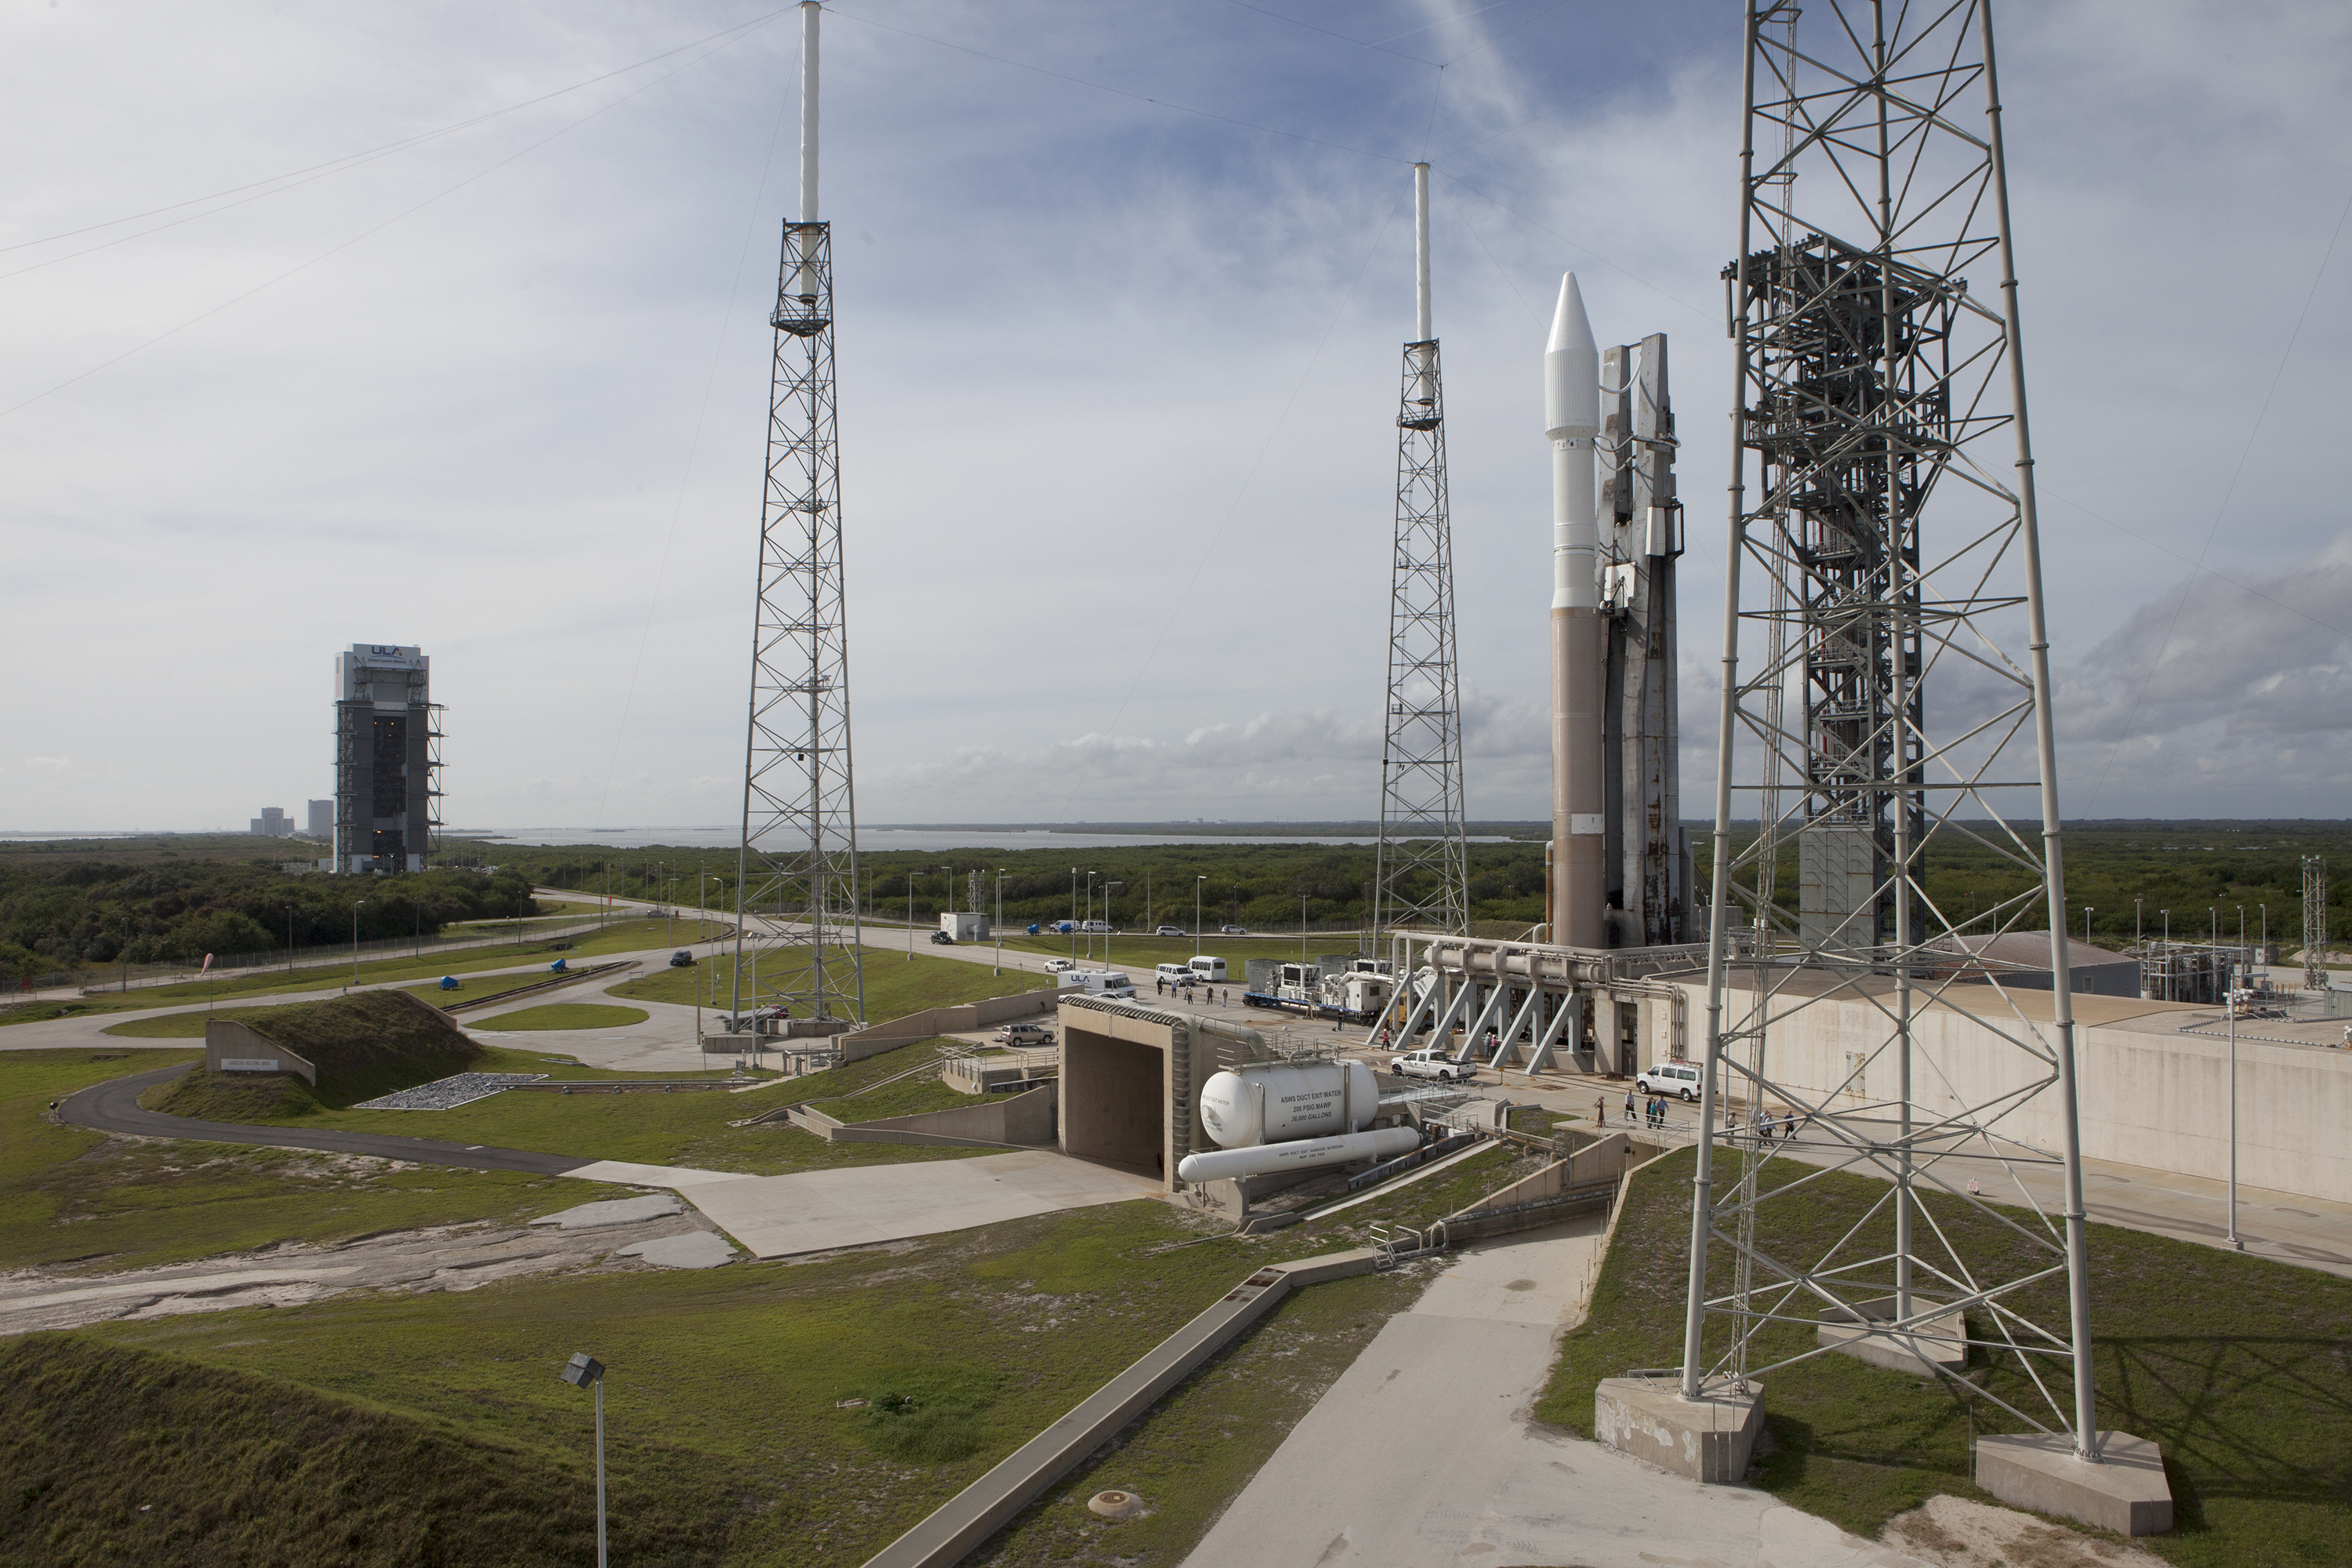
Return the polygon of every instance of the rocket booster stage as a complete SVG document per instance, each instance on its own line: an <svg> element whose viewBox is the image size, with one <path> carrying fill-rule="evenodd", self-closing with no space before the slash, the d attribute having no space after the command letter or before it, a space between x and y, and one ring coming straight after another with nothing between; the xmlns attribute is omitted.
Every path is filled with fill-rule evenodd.
<svg viewBox="0 0 2352 1568"><path fill-rule="evenodd" d="M1605 944L1604 813L1606 809L1602 715L1605 654L1598 591L1594 443L1600 432L1599 355L1575 276L1565 274L1545 356L1546 434L1553 448L1553 595L1550 611L1552 787L1552 839L1546 896L1552 942L1595 949Z"/></svg>

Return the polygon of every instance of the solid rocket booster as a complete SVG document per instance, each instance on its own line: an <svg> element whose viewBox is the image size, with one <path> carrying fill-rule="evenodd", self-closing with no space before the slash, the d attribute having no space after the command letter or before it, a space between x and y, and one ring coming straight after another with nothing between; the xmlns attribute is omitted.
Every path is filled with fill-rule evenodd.
<svg viewBox="0 0 2352 1568"><path fill-rule="evenodd" d="M1599 353L1573 272L1564 275L1545 356L1546 432L1553 448L1553 595L1550 616L1552 726L1552 847L1548 893L1553 942L1589 948L1604 946L1603 824L1605 803L1601 710L1605 653L1598 600L1594 444L1600 429Z"/></svg>

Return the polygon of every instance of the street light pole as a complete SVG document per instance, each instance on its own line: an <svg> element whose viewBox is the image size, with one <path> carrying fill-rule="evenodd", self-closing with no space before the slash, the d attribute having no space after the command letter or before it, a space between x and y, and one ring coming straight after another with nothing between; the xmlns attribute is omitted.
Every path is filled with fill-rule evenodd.
<svg viewBox="0 0 2352 1568"><path fill-rule="evenodd" d="M2227 1238L2234 1248L2242 1252L2245 1245L2238 1230L2238 1105L2237 1004L2233 984L2225 985L2224 998L2229 1022L2230 1077L2229 1110L2230 1115L2230 1149ZM2234 964L2225 967L2225 975L2233 980L2230 973Z"/></svg>
<svg viewBox="0 0 2352 1568"><path fill-rule="evenodd" d="M1004 868L996 870L996 889L993 930L995 951L995 962L992 973L1002 975L1003 930L1003 885L1005 873Z"/></svg>
<svg viewBox="0 0 2352 1568"><path fill-rule="evenodd" d="M1070 922L1070 931L1071 939L1070 956L1074 967L1076 960L1077 930L1080 922L1078 917L1076 882L1079 868L1072 868L1072 915Z"/></svg>
<svg viewBox="0 0 2352 1568"><path fill-rule="evenodd" d="M1196 948L1204 945L1204 931L1202 915L1202 889L1206 879L1205 875L1196 875L1196 914L1194 934Z"/></svg>
<svg viewBox="0 0 2352 1568"><path fill-rule="evenodd" d="M2094 911L2091 906L2085 905L2085 935L2084 942L2086 946L2091 944L2091 918Z"/></svg>
<svg viewBox="0 0 2352 1568"><path fill-rule="evenodd" d="M359 910L366 900L362 899L354 901L352 915L352 984L357 985L359 979L359 960L358 935Z"/></svg>
<svg viewBox="0 0 2352 1568"><path fill-rule="evenodd" d="M605 1480L602 1389L605 1367L584 1352L577 1352L558 1374L562 1379L577 1386L587 1385L593 1388L594 1398L596 1441L597 1568L607 1568Z"/></svg>

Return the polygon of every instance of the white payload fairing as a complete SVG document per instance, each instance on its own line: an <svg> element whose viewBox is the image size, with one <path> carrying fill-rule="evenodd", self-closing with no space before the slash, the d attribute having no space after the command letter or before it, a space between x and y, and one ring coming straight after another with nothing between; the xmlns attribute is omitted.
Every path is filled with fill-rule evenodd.
<svg viewBox="0 0 2352 1568"><path fill-rule="evenodd" d="M1550 940L1556 943L1596 949L1605 944L1604 816L1606 808L1602 714L1605 653L1598 589L1594 447L1600 431L1599 353L1573 272L1564 275L1545 356L1546 433L1553 450L1553 593L1550 616L1552 727L1552 829L1547 892Z"/></svg>

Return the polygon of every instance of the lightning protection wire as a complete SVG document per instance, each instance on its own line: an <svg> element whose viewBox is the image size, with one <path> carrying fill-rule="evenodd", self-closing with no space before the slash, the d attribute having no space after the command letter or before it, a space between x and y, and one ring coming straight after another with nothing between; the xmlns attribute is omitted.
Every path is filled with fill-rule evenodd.
<svg viewBox="0 0 2352 1568"><path fill-rule="evenodd" d="M1192 571L1173 602L1155 640L1139 663L1109 723L1113 735L1158 654L1181 616L1208 563L1216 558L1217 549L1349 307L1402 206L1392 203L1381 225L1368 245L1360 266L1323 331L1220 519L1205 548L1194 553ZM1075 802L1095 770L1095 757L1090 754L1065 801L1065 811Z"/></svg>
<svg viewBox="0 0 2352 1568"><path fill-rule="evenodd" d="M746 220L726 306L722 312L686 459L680 477L636 653L614 733L614 742L593 826L600 830L632 711L635 687L639 682L667 571L698 453L700 442L732 323L777 151L790 110L797 101L793 94L779 93L777 116Z"/></svg>
<svg viewBox="0 0 2352 1568"><path fill-rule="evenodd" d="M2192 564L2193 573L2201 573L2273 402L2348 218L2352 218L2352 196L2347 196L2287 338L2273 376L2217 509L2205 542ZM2170 650L2194 581L2193 574L2189 584L2183 584L2157 658L2149 662L2123 728L2126 740L2148 690ZM2116 754L2112 747L2084 816L2094 816L2115 764Z"/></svg>
<svg viewBox="0 0 2352 1568"><path fill-rule="evenodd" d="M965 46L828 5L825 9L831 15L987 60L1123 98L1238 127L1393 163L1409 164L1412 160L1249 121L1169 100L1157 98Z"/></svg>
<svg viewBox="0 0 2352 1568"><path fill-rule="evenodd" d="M177 335L353 247L476 183L730 47L751 33L744 31L551 132L372 226L122 352L1 410L0 418L6 418Z"/></svg>
<svg viewBox="0 0 2352 1568"><path fill-rule="evenodd" d="M5 274L0 279L13 277L220 213L356 168L383 157L413 149L631 73L691 49L759 28L788 10L789 6L569 86L432 130L312 165L141 212L41 237L0 245L0 256L50 244L211 202L222 204L163 224Z"/></svg>

